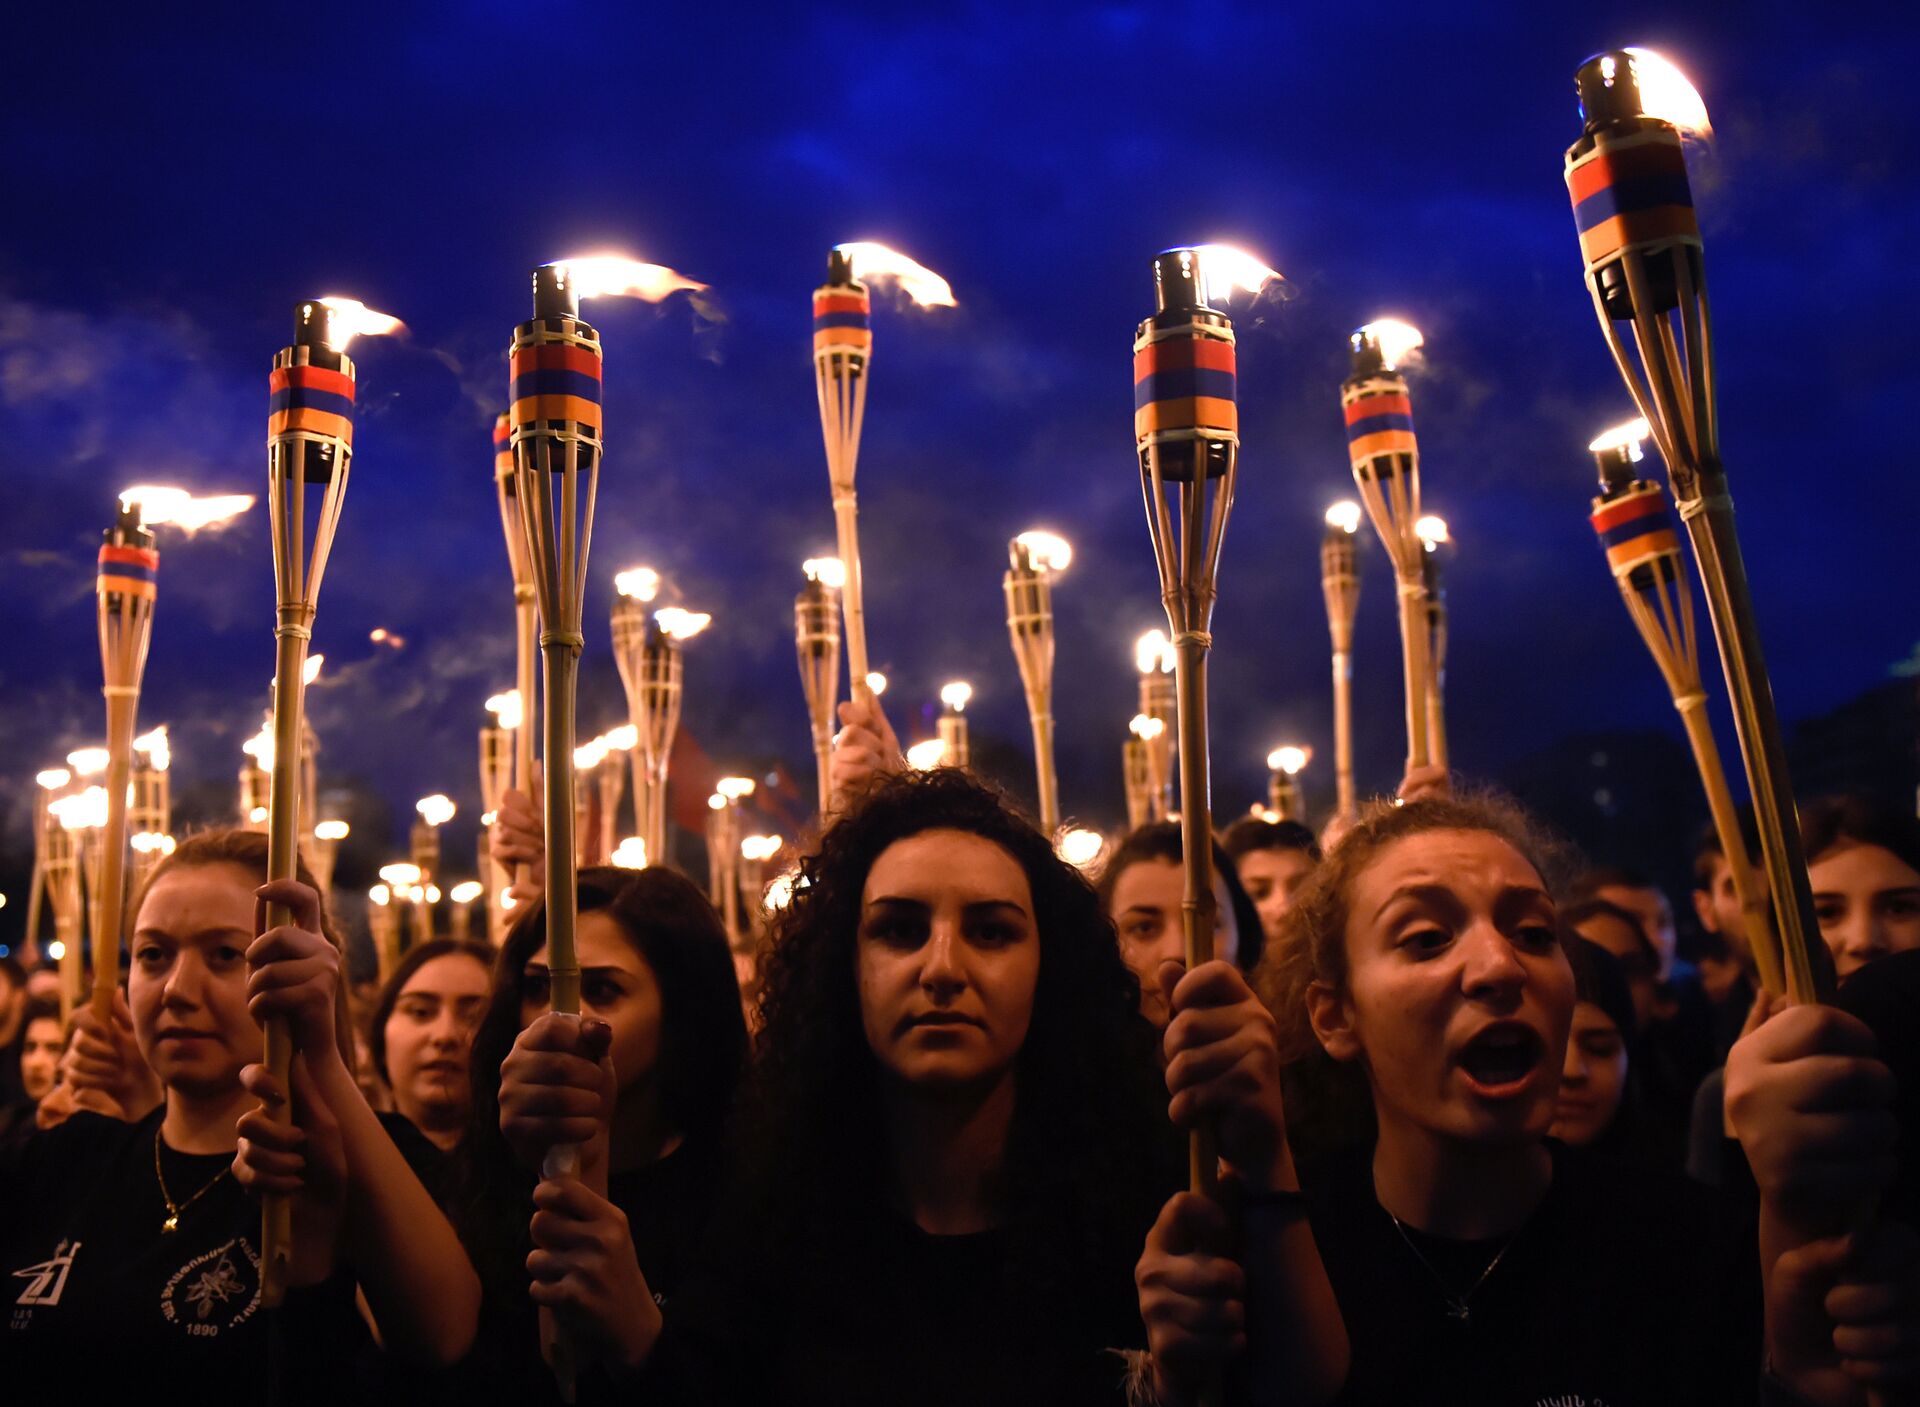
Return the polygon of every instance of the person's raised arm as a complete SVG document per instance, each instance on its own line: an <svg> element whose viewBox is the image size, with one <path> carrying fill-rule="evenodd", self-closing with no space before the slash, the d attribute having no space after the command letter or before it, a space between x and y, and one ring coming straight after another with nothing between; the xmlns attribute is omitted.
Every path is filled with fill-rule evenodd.
<svg viewBox="0 0 1920 1407"><path fill-rule="evenodd" d="M258 1020L284 1016L315 1093L336 1124L345 1163L346 1184L340 1249L363 1290L386 1346L408 1358L447 1365L467 1355L476 1334L480 1303L480 1282L449 1221L414 1174L367 1102L341 1052L336 1035L335 1008L340 998L340 954L319 932L319 899L312 889L293 880L273 881L256 891L261 914L268 902L286 906L293 921L261 934L249 948L249 1012Z"/></svg>
<svg viewBox="0 0 1920 1407"><path fill-rule="evenodd" d="M1235 1338L1244 1319L1247 1387L1255 1401L1330 1402L1345 1382L1351 1355L1345 1327L1311 1231L1285 1127L1275 1023L1233 964L1215 960L1185 973L1176 962L1163 965L1160 975L1173 1015L1165 1035L1170 1119L1182 1129L1213 1126L1227 1171L1225 1192L1240 1214L1239 1267L1244 1274L1244 1294L1232 1272L1227 1218L1208 1202L1183 1194L1170 1201L1152 1232L1136 1275L1159 1391L1168 1402L1192 1401L1213 1371L1236 1355Z"/></svg>
<svg viewBox="0 0 1920 1407"><path fill-rule="evenodd" d="M902 771L906 764L898 739L876 696L864 704L857 699L844 700L837 706L842 728L835 737L830 771L832 803L836 810L844 810L877 778Z"/></svg>

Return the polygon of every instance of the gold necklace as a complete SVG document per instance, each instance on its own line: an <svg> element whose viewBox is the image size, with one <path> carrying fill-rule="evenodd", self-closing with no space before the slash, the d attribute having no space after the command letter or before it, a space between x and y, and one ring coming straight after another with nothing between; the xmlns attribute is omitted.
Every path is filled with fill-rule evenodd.
<svg viewBox="0 0 1920 1407"><path fill-rule="evenodd" d="M157 1126L154 1144L154 1160L156 1176L160 1191L169 1213L162 1225L163 1234L177 1232L180 1215L232 1172L231 1165L225 1167L184 1202L176 1205L166 1186L161 1164L161 1131Z"/></svg>

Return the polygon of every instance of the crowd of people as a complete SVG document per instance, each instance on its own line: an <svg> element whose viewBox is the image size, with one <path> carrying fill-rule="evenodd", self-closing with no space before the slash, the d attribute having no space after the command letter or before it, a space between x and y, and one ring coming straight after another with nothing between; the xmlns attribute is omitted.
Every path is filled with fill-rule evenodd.
<svg viewBox="0 0 1920 1407"><path fill-rule="evenodd" d="M1429 769L1318 835L1294 821L1236 820L1216 842L1213 959L1182 961L1183 837L1176 822L1141 826L1084 877L1004 794L962 770L910 771L877 703L841 705L833 808L744 973L709 895L671 868L577 872L581 1014L553 1012L544 902L526 886L501 946L443 939L416 943L370 1000L351 990L325 899L308 874L268 884L265 836L231 829L190 836L154 867L129 909L124 992L65 1021L44 974L0 959L0 1250L9 1296L0 1368L11 1401L90 1400L109 1379L145 1402L1115 1403L1868 1404L1920 1395L1919 821L1850 799L1801 810L1821 935L1840 983L1833 1006L1790 1006L1761 990L1719 841L1701 841L1686 924L1654 883L1577 857L1513 803ZM294 1229L285 1302L262 1307L260 1197L288 1196ZM494 828L495 857L537 877L543 837L530 799L510 796ZM286 1088L263 1065L261 1021L283 1018L295 1052Z"/></svg>

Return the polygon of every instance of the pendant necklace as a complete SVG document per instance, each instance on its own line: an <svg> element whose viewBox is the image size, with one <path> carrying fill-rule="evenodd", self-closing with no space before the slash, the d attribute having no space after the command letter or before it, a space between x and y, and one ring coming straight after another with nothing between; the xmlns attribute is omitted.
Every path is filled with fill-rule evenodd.
<svg viewBox="0 0 1920 1407"><path fill-rule="evenodd" d="M1464 1325L1471 1322L1470 1300L1501 1262L1513 1242L1514 1236L1510 1235L1470 1287L1462 1294L1456 1294L1414 1241L1399 1218L1388 1211L1389 1217L1402 1240L1434 1282L1446 1304L1449 1318Z"/></svg>
<svg viewBox="0 0 1920 1407"><path fill-rule="evenodd" d="M231 1173L231 1164L224 1168L182 1203L176 1204L167 1188L161 1165L161 1131L157 1126L154 1144L154 1161L156 1176L160 1191L169 1213L162 1224L163 1235L177 1232L180 1215Z"/></svg>

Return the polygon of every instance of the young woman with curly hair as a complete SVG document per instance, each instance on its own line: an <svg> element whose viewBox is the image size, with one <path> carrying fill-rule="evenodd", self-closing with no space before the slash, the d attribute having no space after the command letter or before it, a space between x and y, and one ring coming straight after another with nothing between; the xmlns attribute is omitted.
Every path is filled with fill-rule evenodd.
<svg viewBox="0 0 1920 1407"><path fill-rule="evenodd" d="M772 938L755 1066L747 1087L734 1184L709 1258L667 1306L635 1367L649 1400L775 1403L1118 1403L1128 1364L1119 1352L1141 1341L1129 1275L1151 1214L1177 1170L1170 1132L1153 1119L1151 1034L1136 1017L1138 993L1091 887L994 791L957 770L882 778L808 855Z"/></svg>

